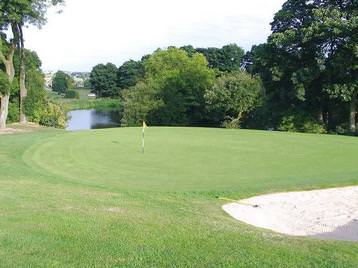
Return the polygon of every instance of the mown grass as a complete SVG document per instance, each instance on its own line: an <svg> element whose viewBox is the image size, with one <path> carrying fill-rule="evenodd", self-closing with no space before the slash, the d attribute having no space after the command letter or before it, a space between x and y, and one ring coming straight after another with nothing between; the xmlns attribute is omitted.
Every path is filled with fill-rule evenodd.
<svg viewBox="0 0 358 268"><path fill-rule="evenodd" d="M222 202L215 196L226 196L240 198L268 192L318 188L358 183L356 159L358 146L358 139L347 137L237 130L181 128L149 128L146 132L146 151L144 155L140 152L140 128L125 128L72 133L44 130L29 134L18 134L0 137L0 267L111 267L115 266L134 267L355 267L358 262L358 243L338 241L324 241L308 238L294 238L246 225L231 218L221 210Z"/></svg>

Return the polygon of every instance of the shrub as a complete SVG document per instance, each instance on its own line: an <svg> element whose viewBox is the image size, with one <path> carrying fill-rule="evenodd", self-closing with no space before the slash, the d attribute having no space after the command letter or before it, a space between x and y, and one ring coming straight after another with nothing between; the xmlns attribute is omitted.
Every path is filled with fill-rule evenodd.
<svg viewBox="0 0 358 268"><path fill-rule="evenodd" d="M207 90L205 94L206 108L213 117L215 121L219 121L225 128L239 128L242 121L245 117L249 113L261 103L261 82L258 78L254 77L243 71L236 71L219 77L211 88Z"/></svg>
<svg viewBox="0 0 358 268"><path fill-rule="evenodd" d="M67 117L66 112L63 106L59 104L51 102L52 101L48 100L47 93L45 89L35 89L37 90L30 89L25 101L25 112L27 116L29 121L37 123L46 126L60 128L64 128L66 125L66 121Z"/></svg>
<svg viewBox="0 0 358 268"><path fill-rule="evenodd" d="M326 131L322 123L321 123L316 119L310 115L302 112L291 112L291 113L283 116L280 123L277 129L281 131L298 132L314 133L321 134L326 133Z"/></svg>
<svg viewBox="0 0 358 268"><path fill-rule="evenodd" d="M25 100L24 109L25 107L25 113L29 121L39 123L41 119L41 117L44 113L46 109L47 103L48 103L47 96L45 89L30 89L27 96Z"/></svg>
<svg viewBox="0 0 358 268"><path fill-rule="evenodd" d="M72 99L79 99L80 97L80 95L78 91L74 90L67 90L65 94L65 98Z"/></svg>
<svg viewBox="0 0 358 268"><path fill-rule="evenodd" d="M65 128L66 126L67 116L64 107L58 104L52 102L48 102L45 109L43 114L41 115L40 124L46 126L60 128Z"/></svg>
<svg viewBox="0 0 358 268"><path fill-rule="evenodd" d="M11 123L18 122L20 117L19 112L19 105L17 101L10 101L9 104L8 114L8 118L7 119L9 123Z"/></svg>

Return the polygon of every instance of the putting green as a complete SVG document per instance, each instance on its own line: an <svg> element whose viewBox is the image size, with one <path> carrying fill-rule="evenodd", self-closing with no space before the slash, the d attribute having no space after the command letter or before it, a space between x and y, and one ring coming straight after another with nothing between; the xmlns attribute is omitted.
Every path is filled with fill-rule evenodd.
<svg viewBox="0 0 358 268"><path fill-rule="evenodd" d="M214 197L242 198L270 192L307 189L358 184L358 168L357 164L358 139L351 137L237 130L188 128L157 128L151 127L146 130L146 153L141 155L141 128L110 129L71 133L52 129L39 129L35 132L1 136L0 142L0 267L355 267L358 262L358 243L330 241L285 236L244 224L231 218L220 207L226 202Z"/></svg>
<svg viewBox="0 0 358 268"><path fill-rule="evenodd" d="M138 127L87 132L76 132L58 136L43 143L34 145L27 153L27 160L50 173L60 176L69 181L94 185L116 189L161 191L227 191L240 193L265 191L277 188L290 188L296 185L307 186L334 183L348 184L356 182L358 171L356 163L356 154L358 150L358 140L350 137L298 134L256 131L189 128L149 128L146 132L146 153L142 154L140 148L141 131Z"/></svg>

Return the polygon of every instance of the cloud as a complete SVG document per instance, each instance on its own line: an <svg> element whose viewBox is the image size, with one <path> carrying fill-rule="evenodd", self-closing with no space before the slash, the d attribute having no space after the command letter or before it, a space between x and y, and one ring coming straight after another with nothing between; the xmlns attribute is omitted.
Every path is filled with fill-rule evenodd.
<svg viewBox="0 0 358 268"><path fill-rule="evenodd" d="M113 62L118 65L129 59L139 59L144 55L150 53L157 48L172 45L180 46L190 44L196 47L222 46L229 43L236 43L248 50L254 44L261 43L265 41L270 32L270 26L274 13L279 10L284 0L252 0L248 1L232 0L180 0L154 0L150 1L142 0L68 0L62 14L57 14L51 9L48 14L48 23L40 30L30 26L26 31L26 47L37 51L43 62L43 69L50 70L88 71L97 63Z"/></svg>

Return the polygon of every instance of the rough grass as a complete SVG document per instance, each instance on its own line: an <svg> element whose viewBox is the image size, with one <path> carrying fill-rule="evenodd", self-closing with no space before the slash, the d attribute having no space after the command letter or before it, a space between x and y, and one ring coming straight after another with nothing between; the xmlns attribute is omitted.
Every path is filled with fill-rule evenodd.
<svg viewBox="0 0 358 268"><path fill-rule="evenodd" d="M0 267L109 267L116 266L139 267L336 267L355 267L358 262L358 243L347 242L323 241L315 239L289 237L243 224L232 219L221 210L222 202L216 196L239 198L276 191L310 189L358 183L356 158L358 149L358 139L347 137L236 130L177 128L149 128L146 132L146 154L140 152L140 128L126 128L72 133L48 131L44 130L34 133L0 136Z"/></svg>
<svg viewBox="0 0 358 268"><path fill-rule="evenodd" d="M52 100L59 103L64 105L68 111L75 110L99 109L101 110L112 109L120 109L120 100L111 98L88 98L88 94L92 90L88 89L74 89L80 93L80 99L69 99L62 97L64 96L59 95L55 92L50 92L49 95Z"/></svg>

